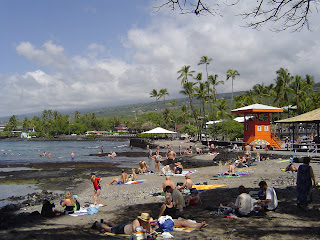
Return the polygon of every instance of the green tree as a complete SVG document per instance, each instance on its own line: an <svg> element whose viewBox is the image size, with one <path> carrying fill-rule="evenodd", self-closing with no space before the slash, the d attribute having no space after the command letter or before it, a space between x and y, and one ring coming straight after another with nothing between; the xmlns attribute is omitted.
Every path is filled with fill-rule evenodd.
<svg viewBox="0 0 320 240"><path fill-rule="evenodd" d="M227 76L226 80L230 79L231 77L232 83L232 91L231 104L231 108L233 105L233 82L236 76L240 76L240 73L236 70L228 69L227 72Z"/></svg>
<svg viewBox="0 0 320 240"><path fill-rule="evenodd" d="M165 89L160 89L158 95L159 95L159 99L162 98L163 98L163 103L165 106L165 96L169 95L169 91L168 93L167 88L163 88Z"/></svg>
<svg viewBox="0 0 320 240"><path fill-rule="evenodd" d="M177 79L181 79L181 85L183 86L184 84L189 82L188 79L188 77L193 77L193 75L194 71L191 71L190 68L192 66L188 65L183 66L177 73L180 74Z"/></svg>
<svg viewBox="0 0 320 240"><path fill-rule="evenodd" d="M201 65L205 65L206 72L207 78L208 81L208 66L212 60L213 59L206 56L202 56L198 64L198 66Z"/></svg>
<svg viewBox="0 0 320 240"><path fill-rule="evenodd" d="M8 123L4 130L7 131L11 131L15 129L16 129L18 122L18 118L14 115L13 114L10 118Z"/></svg>

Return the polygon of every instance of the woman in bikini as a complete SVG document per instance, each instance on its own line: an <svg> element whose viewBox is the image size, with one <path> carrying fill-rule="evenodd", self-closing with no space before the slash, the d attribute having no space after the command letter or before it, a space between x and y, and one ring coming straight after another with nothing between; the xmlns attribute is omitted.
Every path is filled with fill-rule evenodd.
<svg viewBox="0 0 320 240"><path fill-rule="evenodd" d="M161 175L160 170L160 162L162 158L162 156L160 155L158 150L157 150L154 156L150 157L155 160L155 175L156 173L157 168L158 170L159 177Z"/></svg>

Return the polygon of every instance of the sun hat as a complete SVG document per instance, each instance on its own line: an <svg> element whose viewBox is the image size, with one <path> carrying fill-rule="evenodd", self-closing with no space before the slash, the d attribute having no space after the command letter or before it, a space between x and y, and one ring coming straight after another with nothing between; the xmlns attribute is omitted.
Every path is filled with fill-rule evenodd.
<svg viewBox="0 0 320 240"><path fill-rule="evenodd" d="M142 220L143 221L150 222L154 219L151 217L150 217L149 213L141 213L141 216L138 216L137 218Z"/></svg>

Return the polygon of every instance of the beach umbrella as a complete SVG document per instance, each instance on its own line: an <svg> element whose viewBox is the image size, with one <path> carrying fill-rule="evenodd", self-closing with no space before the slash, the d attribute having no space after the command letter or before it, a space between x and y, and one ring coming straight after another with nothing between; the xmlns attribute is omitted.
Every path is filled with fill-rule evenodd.
<svg viewBox="0 0 320 240"><path fill-rule="evenodd" d="M266 145L270 145L270 143L265 140L259 139L257 139L253 141L249 144L252 145L261 145L259 146Z"/></svg>

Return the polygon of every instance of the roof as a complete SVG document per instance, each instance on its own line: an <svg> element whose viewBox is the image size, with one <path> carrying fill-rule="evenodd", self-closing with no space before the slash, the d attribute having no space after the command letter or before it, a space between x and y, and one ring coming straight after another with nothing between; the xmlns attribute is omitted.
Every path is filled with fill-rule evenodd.
<svg viewBox="0 0 320 240"><path fill-rule="evenodd" d="M150 134L154 133L158 133L171 134L176 133L177 132L170 131L160 127L156 127L158 128L155 128L149 131L143 132L143 134L146 133L152 133Z"/></svg>
<svg viewBox="0 0 320 240"><path fill-rule="evenodd" d="M276 121L274 122L279 123L287 123L304 122L320 122L320 108L314 110L297 116L289 118Z"/></svg>
<svg viewBox="0 0 320 240"><path fill-rule="evenodd" d="M283 112L283 109L266 105L255 103L257 104L254 104L247 106L235 109L230 112L234 113L251 113L268 112Z"/></svg>

